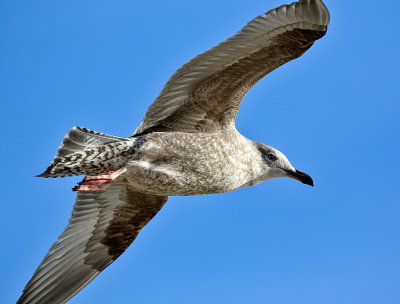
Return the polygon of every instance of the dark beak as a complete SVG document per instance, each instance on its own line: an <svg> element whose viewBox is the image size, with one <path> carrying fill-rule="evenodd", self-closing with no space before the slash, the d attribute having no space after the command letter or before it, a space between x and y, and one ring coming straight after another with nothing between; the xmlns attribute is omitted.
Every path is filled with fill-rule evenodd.
<svg viewBox="0 0 400 304"><path fill-rule="evenodd" d="M296 171L286 171L289 177L293 178L303 183L304 184L311 185L309 186L314 186L314 184L312 178L307 174L296 169L294 170Z"/></svg>

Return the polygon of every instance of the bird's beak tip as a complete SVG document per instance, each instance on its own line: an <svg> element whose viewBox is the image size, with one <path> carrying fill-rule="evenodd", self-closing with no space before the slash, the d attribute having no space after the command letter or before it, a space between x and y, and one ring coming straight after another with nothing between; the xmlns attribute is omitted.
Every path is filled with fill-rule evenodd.
<svg viewBox="0 0 400 304"><path fill-rule="evenodd" d="M287 172L289 177L293 178L303 183L304 184L314 187L314 183L312 178L307 174L299 170L295 169L294 173L293 171Z"/></svg>

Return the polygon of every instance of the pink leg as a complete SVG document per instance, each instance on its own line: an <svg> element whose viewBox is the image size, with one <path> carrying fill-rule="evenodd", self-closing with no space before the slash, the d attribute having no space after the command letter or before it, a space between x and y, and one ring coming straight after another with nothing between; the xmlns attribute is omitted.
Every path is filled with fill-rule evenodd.
<svg viewBox="0 0 400 304"><path fill-rule="evenodd" d="M72 189L75 191L81 191L85 192L92 191L101 191L105 189L120 175L126 171L126 168L122 168L116 171L107 173L106 175L90 176L86 176L77 186Z"/></svg>

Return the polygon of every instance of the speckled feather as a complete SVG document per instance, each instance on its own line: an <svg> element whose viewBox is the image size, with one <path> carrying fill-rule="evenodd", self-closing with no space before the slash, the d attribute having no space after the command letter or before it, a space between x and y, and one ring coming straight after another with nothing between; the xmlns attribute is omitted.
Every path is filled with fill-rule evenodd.
<svg viewBox="0 0 400 304"><path fill-rule="evenodd" d="M135 138L128 138L130 139L116 137L100 133L80 127L73 127L65 137L63 142L60 146L56 156L46 171L37 177L63 177L77 175L95 175L104 174L110 171L114 171L122 167L126 161L126 156L128 152L140 145L141 141Z"/></svg>
<svg viewBox="0 0 400 304"><path fill-rule="evenodd" d="M138 191L145 193L161 195L194 195L229 192L242 187L254 181L261 173L261 168L263 161L257 147L235 130L220 133L209 134L205 133L193 134L194 133L172 132L152 133L146 136L145 142L140 149L140 157L126 162L127 171L120 177L127 181L129 185ZM119 183L119 177L115 182Z"/></svg>

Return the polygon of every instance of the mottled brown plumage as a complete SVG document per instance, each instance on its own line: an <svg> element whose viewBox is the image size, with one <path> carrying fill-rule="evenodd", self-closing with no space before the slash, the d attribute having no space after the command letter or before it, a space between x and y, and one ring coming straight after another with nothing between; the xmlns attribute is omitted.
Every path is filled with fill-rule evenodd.
<svg viewBox="0 0 400 304"><path fill-rule="evenodd" d="M54 160L41 177L59 177L82 174L88 176L76 187L77 197L68 226L53 245L25 288L18 304L52 304L65 303L91 281L129 247L143 227L156 215L171 195L195 195L226 192L253 185L272 178L286 176L296 179L308 185L313 185L313 181L307 174L295 169L281 152L264 144L254 142L242 136L235 128L234 124L237 113L244 96L257 81L278 67L300 56L325 34L329 21L329 13L321 0L302 0L289 5L284 5L254 19L237 34L182 66L169 80L159 95L147 111L143 121L130 138L115 137L75 126L65 137Z"/></svg>
<svg viewBox="0 0 400 304"><path fill-rule="evenodd" d="M108 263L99 264L92 261L93 257L90 248L92 243L95 247L99 240L107 249L107 253L112 261L118 258L130 245L135 239L141 230L160 210L168 200L168 196L162 196L150 195L135 191L127 187L120 187L119 201L126 202L115 207L112 219L108 222L106 230L100 223L95 225L95 229L92 237L88 240L87 247L88 256L85 259L85 264L91 265L96 269L100 271L107 267ZM101 240L97 239L97 230L103 230L104 236ZM101 212L108 212L106 210Z"/></svg>
<svg viewBox="0 0 400 304"><path fill-rule="evenodd" d="M194 132L213 133L228 129L233 129L235 119L241 103L245 95L260 79L285 63L299 57L313 45L315 41L325 35L326 30L311 30L296 29L279 35L270 41L270 46L261 49L247 56L228 66L223 70L213 75L206 79L193 89L186 102L172 114L166 118L158 122L153 128L160 130L188 132ZM146 132L146 130L139 129L142 132Z"/></svg>

